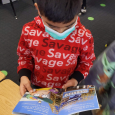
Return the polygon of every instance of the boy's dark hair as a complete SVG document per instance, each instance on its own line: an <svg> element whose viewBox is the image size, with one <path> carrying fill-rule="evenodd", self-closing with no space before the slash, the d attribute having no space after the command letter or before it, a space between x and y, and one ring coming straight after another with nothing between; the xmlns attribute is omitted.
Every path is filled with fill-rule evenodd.
<svg viewBox="0 0 115 115"><path fill-rule="evenodd" d="M79 14L81 8L81 4L82 0L37 0L37 2L41 15L43 15L48 18L48 20L55 22L60 22L67 23L74 19L75 16Z"/></svg>

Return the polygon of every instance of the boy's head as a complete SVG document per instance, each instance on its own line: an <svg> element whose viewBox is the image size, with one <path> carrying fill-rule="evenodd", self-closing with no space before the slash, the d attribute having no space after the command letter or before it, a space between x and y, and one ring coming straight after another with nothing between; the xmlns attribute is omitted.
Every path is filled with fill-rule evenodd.
<svg viewBox="0 0 115 115"><path fill-rule="evenodd" d="M46 25L54 30L55 30L60 33L61 33L70 28L76 23L77 16L79 13L81 8L81 4L82 0L37 0L37 4L35 5L38 10L38 13L41 17L45 25Z"/></svg>

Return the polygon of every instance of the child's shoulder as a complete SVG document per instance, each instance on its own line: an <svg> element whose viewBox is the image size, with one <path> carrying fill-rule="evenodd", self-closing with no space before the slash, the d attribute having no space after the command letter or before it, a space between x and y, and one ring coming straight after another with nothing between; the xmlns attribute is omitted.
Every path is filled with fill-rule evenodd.
<svg viewBox="0 0 115 115"><path fill-rule="evenodd" d="M23 25L23 28L29 27L34 28L35 24L36 24L34 20L32 21L27 23Z"/></svg>
<svg viewBox="0 0 115 115"><path fill-rule="evenodd" d="M83 40L87 39L88 40L92 38L93 37L91 31L90 30L85 28L85 25L84 27L81 23L77 28L76 26L76 32L75 32L80 39L82 40L85 39Z"/></svg>
<svg viewBox="0 0 115 115"><path fill-rule="evenodd" d="M85 26L81 24L79 16L78 19L77 23L78 23L76 26L77 31L78 29L78 33L90 34L91 36L91 31L90 30L85 28Z"/></svg>
<svg viewBox="0 0 115 115"><path fill-rule="evenodd" d="M41 22L40 24L40 20L42 22L40 18L39 17L35 17L34 20L25 24L24 23L23 29L25 30L26 29L31 30L42 29L43 28ZM38 22L39 19L39 24Z"/></svg>

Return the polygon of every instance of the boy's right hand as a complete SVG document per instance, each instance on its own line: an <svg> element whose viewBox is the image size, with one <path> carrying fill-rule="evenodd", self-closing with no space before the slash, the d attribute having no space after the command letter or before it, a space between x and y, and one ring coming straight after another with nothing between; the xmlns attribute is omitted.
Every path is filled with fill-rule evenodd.
<svg viewBox="0 0 115 115"><path fill-rule="evenodd" d="M24 95L26 91L33 92L33 89L31 87L31 83L29 79L27 78L29 77L23 76L22 76L20 80L20 93L22 97Z"/></svg>

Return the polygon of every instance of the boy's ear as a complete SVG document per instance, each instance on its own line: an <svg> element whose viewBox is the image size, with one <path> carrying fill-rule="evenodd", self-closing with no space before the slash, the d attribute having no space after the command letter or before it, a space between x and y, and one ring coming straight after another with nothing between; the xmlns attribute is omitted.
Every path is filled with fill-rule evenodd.
<svg viewBox="0 0 115 115"><path fill-rule="evenodd" d="M38 15L41 16L37 3L34 3L34 5L37 11L38 11Z"/></svg>

